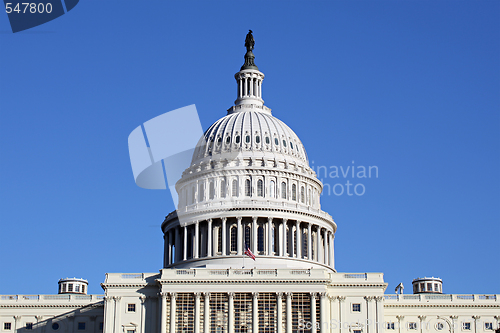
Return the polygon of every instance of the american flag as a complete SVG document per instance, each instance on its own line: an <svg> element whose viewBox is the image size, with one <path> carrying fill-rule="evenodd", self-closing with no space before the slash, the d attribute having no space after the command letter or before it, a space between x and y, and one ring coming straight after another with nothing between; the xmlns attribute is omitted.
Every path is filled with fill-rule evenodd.
<svg viewBox="0 0 500 333"><path fill-rule="evenodd" d="M253 259L255 262L256 258L254 254L253 254L248 245L249 244L245 244L245 247L246 249L244 253L246 255Z"/></svg>

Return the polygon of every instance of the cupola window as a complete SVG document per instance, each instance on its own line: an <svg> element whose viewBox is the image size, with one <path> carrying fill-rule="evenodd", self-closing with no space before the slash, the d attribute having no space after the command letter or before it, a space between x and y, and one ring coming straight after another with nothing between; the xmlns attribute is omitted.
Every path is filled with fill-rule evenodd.
<svg viewBox="0 0 500 333"><path fill-rule="evenodd" d="M283 145L286 149L286 142L287 141L283 140Z"/></svg>
<svg viewBox="0 0 500 333"><path fill-rule="evenodd" d="M304 185L303 187L302 185L300 195L300 199L301 203L304 203L305 202L304 195L304 191L305 193L304 189Z"/></svg>
<svg viewBox="0 0 500 333"><path fill-rule="evenodd" d="M257 194L259 197L263 197L263 182L260 178L257 182Z"/></svg>
<svg viewBox="0 0 500 333"><path fill-rule="evenodd" d="M232 195L233 197L237 197L238 195L238 183L236 179L234 179L232 183Z"/></svg>
<svg viewBox="0 0 500 333"><path fill-rule="evenodd" d="M265 139L266 144L270 144L270 138L266 136Z"/></svg>
<svg viewBox="0 0 500 333"><path fill-rule="evenodd" d="M260 143L260 136L256 136L256 142L257 144Z"/></svg>
<svg viewBox="0 0 500 333"><path fill-rule="evenodd" d="M296 184L292 184L292 200L296 201Z"/></svg>
<svg viewBox="0 0 500 333"><path fill-rule="evenodd" d="M240 143L240 136L239 135L235 137L235 143L238 144Z"/></svg>
<svg viewBox="0 0 500 333"><path fill-rule="evenodd" d="M226 195L225 194L226 191L225 190L226 187L225 180L221 180L220 185L220 196L221 198L225 198Z"/></svg>
<svg viewBox="0 0 500 333"><path fill-rule="evenodd" d="M282 199L286 199L286 183L284 182L282 182L281 187L281 195Z"/></svg>
<svg viewBox="0 0 500 333"><path fill-rule="evenodd" d="M276 197L275 196L275 182L272 180L271 179L269 186L269 196L272 198Z"/></svg>
<svg viewBox="0 0 500 333"><path fill-rule="evenodd" d="M245 195L249 197L251 196L251 181L248 179L246 179L245 182Z"/></svg>
<svg viewBox="0 0 500 333"><path fill-rule="evenodd" d="M237 228L234 226L232 226L230 230L230 251L232 252L236 252L237 250Z"/></svg>
<svg viewBox="0 0 500 333"><path fill-rule="evenodd" d="M258 232L258 249L256 249L260 252L263 252L264 250L264 229L262 225L260 225L257 230Z"/></svg>
<svg viewBox="0 0 500 333"><path fill-rule="evenodd" d="M291 149L293 149L293 143L291 141L290 144Z"/></svg>
<svg viewBox="0 0 500 333"><path fill-rule="evenodd" d="M229 144L231 140L230 136L229 135L226 139L226 144Z"/></svg>
<svg viewBox="0 0 500 333"><path fill-rule="evenodd" d="M247 143L250 143L250 137L248 134L245 139L246 144Z"/></svg>
<svg viewBox="0 0 500 333"><path fill-rule="evenodd" d="M279 142L277 138L275 138L275 145L279 145Z"/></svg>

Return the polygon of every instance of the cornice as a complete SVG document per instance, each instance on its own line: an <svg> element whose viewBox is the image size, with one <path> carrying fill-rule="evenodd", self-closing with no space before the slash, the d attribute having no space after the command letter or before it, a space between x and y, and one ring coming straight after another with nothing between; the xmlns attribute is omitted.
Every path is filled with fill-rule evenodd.
<svg viewBox="0 0 500 333"><path fill-rule="evenodd" d="M424 304L390 304L384 303L384 307L391 308L499 308L500 310L500 304L444 304L428 304L430 303Z"/></svg>
<svg viewBox="0 0 500 333"><path fill-rule="evenodd" d="M18 303L16 304L0 304L0 308L78 308L89 307L89 305L90 304L45 304L41 303L33 304L22 304ZM90 307L93 309L97 308L104 307L104 306L103 302L99 302L97 303L93 303Z"/></svg>
<svg viewBox="0 0 500 333"><path fill-rule="evenodd" d="M169 285L173 284L177 285L188 284L212 284L216 281L218 285L223 284L250 284L254 285L259 284L309 284L307 285L316 284L327 284L331 280L254 280L256 281L249 280L156 280L162 285Z"/></svg>

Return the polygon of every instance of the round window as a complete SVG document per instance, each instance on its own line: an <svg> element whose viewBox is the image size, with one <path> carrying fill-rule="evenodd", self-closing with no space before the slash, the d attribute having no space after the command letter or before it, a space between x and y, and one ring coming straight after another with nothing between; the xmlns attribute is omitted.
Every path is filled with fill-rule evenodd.
<svg viewBox="0 0 500 333"><path fill-rule="evenodd" d="M230 139L229 135L226 139L226 144L229 144L230 143Z"/></svg>
<svg viewBox="0 0 500 333"><path fill-rule="evenodd" d="M54 330L58 330L59 328L59 324L57 323L53 323L52 326L53 331Z"/></svg>
<svg viewBox="0 0 500 333"><path fill-rule="evenodd" d="M438 323L437 322L436 327L438 330L442 330L444 327L443 323Z"/></svg>
<svg viewBox="0 0 500 333"><path fill-rule="evenodd" d="M275 138L275 145L279 145L279 142L277 138Z"/></svg>
<svg viewBox="0 0 500 333"><path fill-rule="evenodd" d="M235 140L236 144L240 143L240 136L238 136L240 135L236 136Z"/></svg>

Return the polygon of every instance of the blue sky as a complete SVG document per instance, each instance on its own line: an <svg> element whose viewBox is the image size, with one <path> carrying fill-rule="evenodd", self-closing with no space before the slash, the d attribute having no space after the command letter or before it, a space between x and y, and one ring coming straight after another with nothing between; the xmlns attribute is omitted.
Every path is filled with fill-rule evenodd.
<svg viewBox="0 0 500 333"><path fill-rule="evenodd" d="M335 251L338 272L384 272L389 294L402 281L410 294L411 279L426 276L443 277L445 293L499 293L498 238L500 227L500 2L494 1L144 1L81 1L71 12L49 23L12 35L6 14L0 16L0 143L0 294L55 294L58 279L73 276L89 279L91 293L100 293L106 272L157 272L162 266L162 220L174 207L168 191L143 190L135 185L128 156L127 137L134 128L159 114L195 103L204 129L224 115L237 96L234 75L243 63L244 39L248 29L254 30L256 63L266 76L263 86L265 104L300 136L312 165L328 167L377 166L378 178L322 177L325 184L364 184L363 196L326 194L322 198L322 208L332 215L338 226Z"/></svg>

